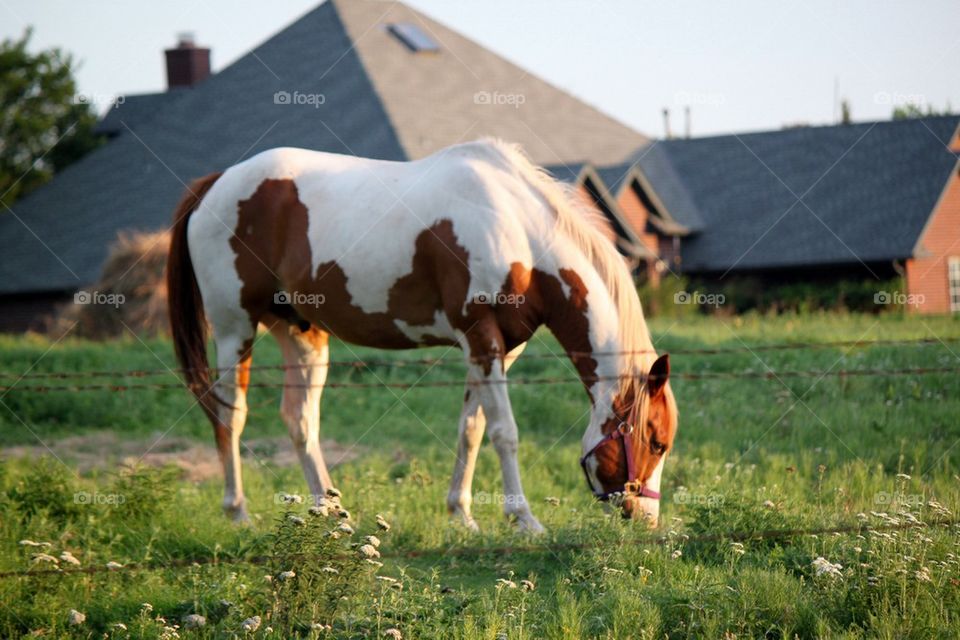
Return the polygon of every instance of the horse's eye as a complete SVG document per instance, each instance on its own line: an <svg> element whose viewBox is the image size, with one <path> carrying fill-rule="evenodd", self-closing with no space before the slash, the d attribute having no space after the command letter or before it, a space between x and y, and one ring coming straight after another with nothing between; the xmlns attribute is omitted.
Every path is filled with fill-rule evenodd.
<svg viewBox="0 0 960 640"><path fill-rule="evenodd" d="M666 450L666 445L662 443L655 441L651 441L651 444L650 444L652 452L656 455L662 455Z"/></svg>

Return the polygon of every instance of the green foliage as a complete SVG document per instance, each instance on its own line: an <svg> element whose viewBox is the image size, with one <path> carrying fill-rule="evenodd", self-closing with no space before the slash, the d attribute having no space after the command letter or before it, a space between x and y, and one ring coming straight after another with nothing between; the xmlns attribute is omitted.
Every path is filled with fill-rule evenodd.
<svg viewBox="0 0 960 640"><path fill-rule="evenodd" d="M147 638L381 638L394 627L406 638L645 638L950 638L960 633L960 567L956 545L960 527L936 525L960 511L957 458L960 381L954 374L876 378L674 380L682 424L664 473L660 536L606 513L587 493L577 464L587 399L577 386L517 386L510 390L521 433L519 457L528 498L549 533L537 540L517 534L501 517L499 464L491 446L482 447L476 468L474 513L483 533L473 534L449 523L445 502L462 389L413 388L400 405L388 390L326 390L322 435L356 447L362 457L332 470L356 533L329 538L343 519L310 514L305 503L277 500L278 492L304 490L301 469L244 462L244 481L253 523L235 526L220 514L221 479L195 483L160 468L73 474L73 460L55 441L110 429L151 445L164 430L209 444L209 428L202 415L182 417L191 401L187 394L44 394L35 405L14 389L3 398L22 421L0 412L5 446L46 442L66 461L11 460L0 464L0 571L51 568L35 555L71 553L85 570L116 562L136 570L30 576L1 581L0 637ZM960 338L958 320L897 315L695 316L653 321L653 335L662 350L810 341L939 337ZM720 356L674 355L674 372L958 366L956 357L942 344L730 354ZM100 368L155 368L171 349L161 341L97 343L68 340L55 346L41 339L0 338L7 371L55 371ZM287 435L276 411L278 390L253 389L247 436ZM547 357L520 359L511 373L523 377L572 377L565 362ZM380 547L382 568L366 562L354 546L377 529L377 513L393 525ZM852 533L765 538L764 529L811 529L854 524ZM387 382L415 382L425 371L414 366L376 371ZM546 333L536 335L528 355L548 355L559 348ZM373 352L334 343L333 359L369 358ZM274 345L266 339L257 346L257 364L279 363ZM462 366L441 365L424 380L448 379L462 374ZM368 379L350 367L333 367L330 380ZM243 633L240 626L255 615L262 620L257 632ZM83 625L68 625L71 608L87 615ZM734 531L746 536L700 540L698 536ZM189 615L203 615L205 627L186 629ZM882 528L915 521L924 525L899 531ZM818 557L839 569L818 572ZM109 499L73 500L78 492Z"/></svg>
<svg viewBox="0 0 960 640"><path fill-rule="evenodd" d="M921 104L912 102L908 102L904 104L895 106L892 113L892 120L898 120L936 116L943 115L952 115L952 110L949 102L942 111L938 111L932 104L927 104L925 110Z"/></svg>
<svg viewBox="0 0 960 640"><path fill-rule="evenodd" d="M690 286L699 286L702 291L722 296L724 301L714 308L704 307L704 311L711 311L724 315L740 314L751 311L766 313L798 313L802 314L827 311L878 313L904 310L903 306L896 304L877 304L875 296L884 292L906 292L905 284L900 278L887 281L865 280L800 281L780 284L770 283L756 277L728 277L723 284L708 282L695 283Z"/></svg>
<svg viewBox="0 0 960 640"><path fill-rule="evenodd" d="M96 147L100 143L93 131L97 117L90 105L79 97L74 76L75 65L72 57L56 48L33 53L28 50L31 31L27 30L19 39L7 39L0 43L0 160L0 203L9 206L17 199L50 179L53 174Z"/></svg>

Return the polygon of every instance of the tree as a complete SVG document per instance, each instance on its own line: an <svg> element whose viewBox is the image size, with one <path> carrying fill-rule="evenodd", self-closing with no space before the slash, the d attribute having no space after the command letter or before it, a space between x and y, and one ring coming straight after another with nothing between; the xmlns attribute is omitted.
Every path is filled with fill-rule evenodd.
<svg viewBox="0 0 960 640"><path fill-rule="evenodd" d="M0 205L10 206L16 199L49 180L53 174L99 145L101 141L93 132L97 118L90 104L79 95L73 74L75 67L72 57L55 48L32 54L27 50L32 31L28 28L19 40L7 39L0 43Z"/></svg>
<svg viewBox="0 0 960 640"><path fill-rule="evenodd" d="M841 124L848 125L852 123L852 116L850 102L846 99L841 100Z"/></svg>
<svg viewBox="0 0 960 640"><path fill-rule="evenodd" d="M920 104L908 102L901 105L895 106L892 115L892 120L897 120L926 117L941 115L951 115L951 107L949 102L943 112L938 112L932 105L928 104L925 112Z"/></svg>

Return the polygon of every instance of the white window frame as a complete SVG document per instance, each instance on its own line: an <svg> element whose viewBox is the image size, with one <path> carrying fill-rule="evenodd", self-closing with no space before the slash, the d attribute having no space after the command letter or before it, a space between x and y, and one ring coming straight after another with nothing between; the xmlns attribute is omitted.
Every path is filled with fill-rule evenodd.
<svg viewBox="0 0 960 640"><path fill-rule="evenodd" d="M952 256L948 258L948 292L949 308L952 313L956 313L960 312L960 256Z"/></svg>

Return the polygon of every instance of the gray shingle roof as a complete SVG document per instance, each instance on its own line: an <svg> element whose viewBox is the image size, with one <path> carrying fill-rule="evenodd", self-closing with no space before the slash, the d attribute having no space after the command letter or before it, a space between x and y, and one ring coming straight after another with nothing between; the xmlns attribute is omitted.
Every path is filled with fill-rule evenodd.
<svg viewBox="0 0 960 640"><path fill-rule="evenodd" d="M127 95L117 101L103 116L97 124L95 133L110 136L123 132L126 128L123 123L132 128L137 128L144 125L158 115L171 103L184 95L190 89L175 89L167 92L144 94Z"/></svg>
<svg viewBox="0 0 960 640"><path fill-rule="evenodd" d="M638 152L635 160L677 222L699 231L683 242L683 269L689 272L763 269L802 266L869 263L909 258L958 158L946 147L960 123L960 116L946 116L910 120L808 128L683 140L660 141Z"/></svg>
<svg viewBox="0 0 960 640"><path fill-rule="evenodd" d="M167 226L174 206L190 179L227 167L268 147L293 146L393 160L411 159L451 143L490 134L523 144L536 161L597 156L596 161L621 160L646 138L452 31L400 3L333 0L317 7L223 70L193 88L131 97L105 115L99 129L114 136L107 144L57 175L54 180L15 204L15 214L0 214L0 294L72 290L96 281L109 245L121 229L156 230ZM440 53L415 54L386 32L387 22L406 21L420 26L441 45ZM523 94L525 108L476 102L477 91ZM291 98L286 105L274 101L278 92ZM307 97L321 94L323 102Z"/></svg>
<svg viewBox="0 0 960 640"><path fill-rule="evenodd" d="M287 145L398 160L406 157L359 59L340 22L334 5L326 2L198 86L182 92L151 119L133 118L114 139L59 174L54 180L14 205L16 215L0 214L0 293L70 290L97 280L108 246L120 229L156 229L166 227L178 198L191 179L231 165L264 149ZM274 104L274 93L280 91L325 95L326 101L317 108L308 104Z"/></svg>
<svg viewBox="0 0 960 640"><path fill-rule="evenodd" d="M521 144L536 163L566 163L588 160L595 163L621 162L647 140L645 136L475 42L402 3L385 3L380 1L334 0L349 34L357 44L357 50L409 157L419 158L451 144L490 135ZM407 23L416 27L440 46L437 53L414 54L387 30L392 23ZM535 30L545 25L531 25Z"/></svg>

